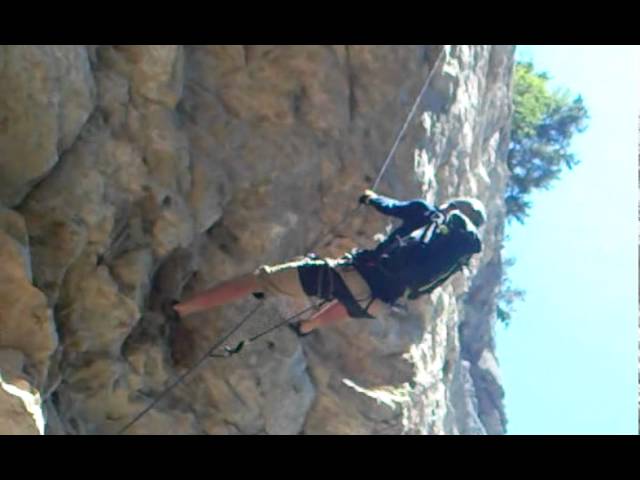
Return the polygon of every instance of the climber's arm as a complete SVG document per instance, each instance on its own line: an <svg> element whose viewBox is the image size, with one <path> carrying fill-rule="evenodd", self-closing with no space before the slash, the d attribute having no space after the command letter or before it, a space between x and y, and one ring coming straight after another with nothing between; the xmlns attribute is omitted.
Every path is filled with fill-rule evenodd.
<svg viewBox="0 0 640 480"><path fill-rule="evenodd" d="M437 209L423 200L417 199L406 201L402 201L374 193L368 189L360 198L361 203L370 205L382 214L395 217L401 219L406 224L405 228L410 229L406 234L410 233L415 229L430 223L433 215L438 213Z"/></svg>
<svg viewBox="0 0 640 480"><path fill-rule="evenodd" d="M360 200L364 204L373 206L377 211L385 215L396 217L404 220L407 212L416 201L400 201L392 198L377 194L369 190L367 190Z"/></svg>

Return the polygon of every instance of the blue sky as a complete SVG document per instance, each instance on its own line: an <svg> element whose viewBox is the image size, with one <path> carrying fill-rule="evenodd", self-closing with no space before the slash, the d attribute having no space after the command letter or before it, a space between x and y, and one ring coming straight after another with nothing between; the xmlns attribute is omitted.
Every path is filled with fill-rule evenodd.
<svg viewBox="0 0 640 480"><path fill-rule="evenodd" d="M572 150L582 163L564 174L550 190L534 194L530 216L523 226L512 224L508 228L504 257L515 257L516 263L508 272L513 284L527 292L525 301L517 303L510 327L496 326L497 352L503 378L509 434L637 434L638 259L637 197L638 185L638 126L640 78L638 67L640 56L638 46L518 46L517 59L532 61L537 71L546 71L552 78L551 86L568 88L573 95L581 94L591 117L587 131L575 137Z"/></svg>

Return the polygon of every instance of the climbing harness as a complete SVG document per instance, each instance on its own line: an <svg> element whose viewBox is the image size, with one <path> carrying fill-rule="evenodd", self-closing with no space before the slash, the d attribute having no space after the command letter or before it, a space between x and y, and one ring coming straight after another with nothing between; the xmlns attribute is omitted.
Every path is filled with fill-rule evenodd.
<svg viewBox="0 0 640 480"><path fill-rule="evenodd" d="M210 358L228 358L240 352L244 346L273 331L287 324L298 317L311 310L319 308L332 300L324 299L319 305L313 305L283 320L277 324L259 333L248 339L240 341L235 347L224 346L224 353L220 354L214 353L255 314L263 304L259 304L254 308L235 326L226 334L216 342L199 358L197 362L158 394L152 402L116 433L121 435L137 422L171 391L180 384L191 374L199 368ZM375 180L371 190L375 190L394 156L396 150L407 128L410 123L440 61L444 55L445 49L444 46L429 73L404 123L396 136L395 140ZM375 298L370 298L364 310L353 296L338 273L325 261L329 277L330 287L329 296L324 298L332 298L334 282L340 284L335 288L349 294L340 295L340 301L345 300L345 307L352 316L368 318L373 318L368 314L368 310ZM361 203L357 207L348 212L342 220L325 234L318 237L306 251L311 251L323 240L329 235L331 235L355 214L362 207ZM320 282L318 288L322 288Z"/></svg>
<svg viewBox="0 0 640 480"><path fill-rule="evenodd" d="M342 277L338 272L335 267L349 265L351 262L350 256L346 255L334 265L330 264L328 259L318 257L314 254L310 254L307 258L323 263L318 269L317 287L315 292L315 296L328 302L336 299L344 305L350 317L355 318L374 318L368 313L368 309L373 301L372 296L357 300ZM363 308L359 302L369 300L368 304Z"/></svg>

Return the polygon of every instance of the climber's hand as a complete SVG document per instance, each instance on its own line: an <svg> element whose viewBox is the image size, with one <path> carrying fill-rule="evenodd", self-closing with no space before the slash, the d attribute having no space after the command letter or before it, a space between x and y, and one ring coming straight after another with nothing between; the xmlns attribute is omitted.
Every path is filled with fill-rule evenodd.
<svg viewBox="0 0 640 480"><path fill-rule="evenodd" d="M367 189L359 198L359 203L362 204L368 204L371 198L375 197L377 195L371 190Z"/></svg>

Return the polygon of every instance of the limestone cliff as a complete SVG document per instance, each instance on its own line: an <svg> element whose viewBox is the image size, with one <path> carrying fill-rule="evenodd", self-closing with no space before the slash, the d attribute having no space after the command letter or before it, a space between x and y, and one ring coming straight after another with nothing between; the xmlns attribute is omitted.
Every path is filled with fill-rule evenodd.
<svg viewBox="0 0 640 480"><path fill-rule="evenodd" d="M484 230L484 252L464 275L460 274L428 298L410 304L407 310L373 320L352 320L300 339L287 329L279 329L230 359L212 360L141 419L127 433L184 434L271 434L504 433L506 422L492 330L500 278L504 213L505 159L509 133L514 46L344 46L219 45L213 46L1 46L0 58L0 433L105 434L117 432L179 373L170 360L167 323L158 308L163 299L190 294L232 276L299 255L355 205L360 192L371 185L428 72L435 71L415 119L377 191L400 198L420 196L437 203L455 195L475 195L488 205L489 221ZM322 255L337 256L355 246L374 246L374 234L385 231L388 220L364 208L315 250ZM258 302L252 298L185 320L197 334L196 358ZM228 342L244 338L308 305L281 299L267 299L259 315Z"/></svg>

